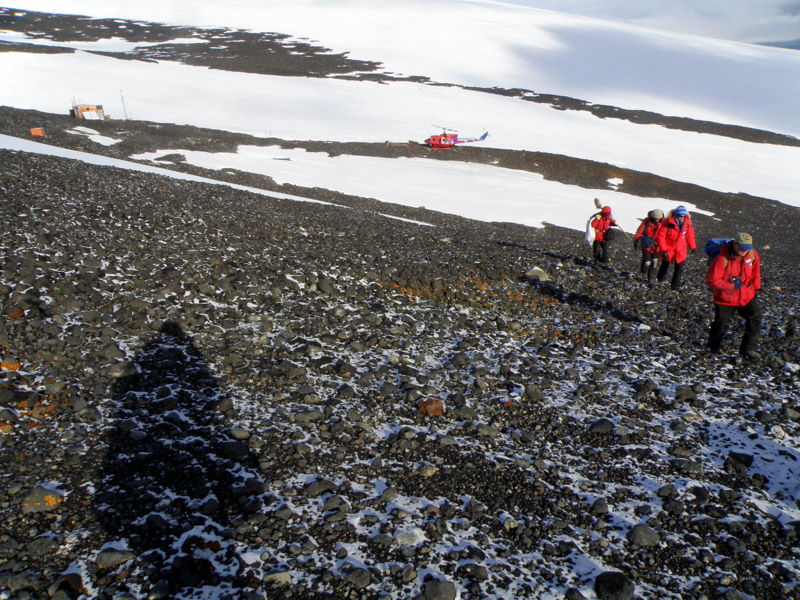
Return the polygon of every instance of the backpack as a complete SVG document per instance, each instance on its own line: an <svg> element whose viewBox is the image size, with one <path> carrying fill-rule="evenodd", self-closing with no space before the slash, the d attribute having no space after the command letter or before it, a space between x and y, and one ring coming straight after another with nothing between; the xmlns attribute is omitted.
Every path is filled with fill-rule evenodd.
<svg viewBox="0 0 800 600"><path fill-rule="evenodd" d="M722 246L732 241L732 238L712 238L707 241L705 248L705 252L708 258L709 264L720 253Z"/></svg>

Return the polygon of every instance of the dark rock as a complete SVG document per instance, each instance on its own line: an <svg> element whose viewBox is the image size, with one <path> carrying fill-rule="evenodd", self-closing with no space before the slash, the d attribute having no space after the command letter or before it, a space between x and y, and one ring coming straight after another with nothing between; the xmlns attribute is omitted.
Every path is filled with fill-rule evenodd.
<svg viewBox="0 0 800 600"><path fill-rule="evenodd" d="M205 558L184 555L180 555L173 560L171 575L172 580L179 588L190 587L200 587L204 585L214 583L217 579L217 574L212 562Z"/></svg>
<svg viewBox="0 0 800 600"><path fill-rule="evenodd" d="M327 277L322 276L317 282L317 286L320 291L326 294L331 295L335 294L336 290L333 280Z"/></svg>
<svg viewBox="0 0 800 600"><path fill-rule="evenodd" d="M675 391L675 398L676 402L684 402L689 401L695 398L697 394L692 386L688 385L678 385Z"/></svg>
<svg viewBox="0 0 800 600"><path fill-rule="evenodd" d="M773 414L767 411L761 410L755 412L755 417L758 422L765 425L773 422L774 418Z"/></svg>
<svg viewBox="0 0 800 600"><path fill-rule="evenodd" d="M307 486L304 490L305 495L310 498L315 498L325 493L336 489L336 484L331 481L324 479L318 479Z"/></svg>
<svg viewBox="0 0 800 600"><path fill-rule="evenodd" d="M39 557L51 554L59 547L59 542L50 536L44 535L40 535L29 542L26 546L27 551L34 556L38 556Z"/></svg>
<svg viewBox="0 0 800 600"><path fill-rule="evenodd" d="M648 547L658 545L660 538L657 532L647 525L639 524L629 530L626 537L634 545L642 547Z"/></svg>
<svg viewBox="0 0 800 600"><path fill-rule="evenodd" d="M25 571L18 573L6 572L0 573L0 588L5 588L13 593L20 592L23 590L36 589L40 587L40 582L37 576L33 573L29 571Z"/></svg>
<svg viewBox="0 0 800 600"><path fill-rule="evenodd" d="M591 510L592 514L597 516L601 516L609 513L609 509L608 502L603 498L597 498L592 505Z"/></svg>
<svg viewBox="0 0 800 600"><path fill-rule="evenodd" d="M324 414L321 410L317 409L313 409L306 411L300 412L295 414L294 417L295 422L304 423L318 421L324 418Z"/></svg>
<svg viewBox="0 0 800 600"><path fill-rule="evenodd" d="M704 468L701 463L681 458L678 458L670 462L674 469L680 473L688 477L700 479L704 476Z"/></svg>
<svg viewBox="0 0 800 600"><path fill-rule="evenodd" d="M595 584L594 588L599 600L632 600L635 589L634 583L622 573L617 571L607 571L600 574L595 580Z"/></svg>
<svg viewBox="0 0 800 600"><path fill-rule="evenodd" d="M489 577L488 570L483 565L479 565L475 563L467 563L460 566L458 572L462 577L477 581L486 581Z"/></svg>
<svg viewBox="0 0 800 600"><path fill-rule="evenodd" d="M99 569L113 569L135 558L135 554L128 550L123 550L112 548L107 548L98 553L95 559L95 563Z"/></svg>
<svg viewBox="0 0 800 600"><path fill-rule="evenodd" d="M67 597L71 599L81 594L85 593L85 586L80 574L75 572L63 573L55 582L49 586L47 591L50 598L55 598L57 593L62 592L70 592Z"/></svg>
<svg viewBox="0 0 800 600"><path fill-rule="evenodd" d="M612 433L614 431L615 427L614 423L610 420L606 418L601 418L591 423L589 429L591 433L607 435Z"/></svg>
<svg viewBox="0 0 800 600"><path fill-rule="evenodd" d="M233 460L241 460L249 456L249 447L247 443L236 440L222 440L218 442L218 447L222 455Z"/></svg>
<svg viewBox="0 0 800 600"><path fill-rule="evenodd" d="M64 492L56 489L43 486L38 486L23 500L22 509L23 513L33 513L56 510L64 500L65 494Z"/></svg>
<svg viewBox="0 0 800 600"><path fill-rule="evenodd" d="M678 496L678 492L673 484L666 484L658 489L657 494L660 498L674 498Z"/></svg>
<svg viewBox="0 0 800 600"><path fill-rule="evenodd" d="M753 463L754 459L753 455L732 451L730 451L728 457L729 459L734 462L747 468L751 467Z"/></svg>
<svg viewBox="0 0 800 600"><path fill-rule="evenodd" d="M370 572L366 569L356 568L347 573L347 574L344 578L345 583L357 589L363 589L369 585L371 580Z"/></svg>
<svg viewBox="0 0 800 600"><path fill-rule="evenodd" d="M425 582L424 591L424 596L425 600L455 600L456 596L456 588L455 584L449 581L435 580Z"/></svg>

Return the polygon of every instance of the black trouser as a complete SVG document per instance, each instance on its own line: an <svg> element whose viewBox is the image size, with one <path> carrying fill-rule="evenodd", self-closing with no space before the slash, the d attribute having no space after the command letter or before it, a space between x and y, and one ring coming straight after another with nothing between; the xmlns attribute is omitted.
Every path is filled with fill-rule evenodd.
<svg viewBox="0 0 800 600"><path fill-rule="evenodd" d="M671 282L671 290L677 290L681 285L681 279L684 262L677 263L672 263L663 259L661 265L659 268L657 276L659 282L665 281L670 264L674 264L675 266Z"/></svg>
<svg viewBox="0 0 800 600"><path fill-rule="evenodd" d="M608 242L594 240L592 247L594 260L603 263L607 263L609 260Z"/></svg>
<svg viewBox="0 0 800 600"><path fill-rule="evenodd" d="M709 334L708 346L714 352L719 352L724 334L729 321L735 311L745 319L745 332L742 339L739 352L743 354L756 349L760 335L762 315L760 306L756 297L744 306L732 306L715 304L715 315Z"/></svg>
<svg viewBox="0 0 800 600"><path fill-rule="evenodd" d="M645 249L642 249L641 266L641 273L647 277L648 281L652 281L658 268L659 254L651 252Z"/></svg>

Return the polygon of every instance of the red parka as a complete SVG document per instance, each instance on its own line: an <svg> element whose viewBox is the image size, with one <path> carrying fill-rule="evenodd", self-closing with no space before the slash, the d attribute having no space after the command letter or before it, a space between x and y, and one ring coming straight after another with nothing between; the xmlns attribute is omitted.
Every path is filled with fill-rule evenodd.
<svg viewBox="0 0 800 600"><path fill-rule="evenodd" d="M595 241L602 242L606 241L606 233L612 226L616 226L616 221L608 215L599 212L591 222L591 226L595 229Z"/></svg>
<svg viewBox="0 0 800 600"><path fill-rule="evenodd" d="M685 216L683 226L680 228L673 213L671 212L669 216L663 220L656 239L658 250L663 256L666 262L681 263L686 260L688 253L688 249L695 250L696 246L694 229L689 215Z"/></svg>
<svg viewBox="0 0 800 600"><path fill-rule="evenodd" d="M715 304L734 306L746 306L761 288L760 265L760 259L758 253L754 250L748 250L741 256L734 256L731 252L732 241L722 247L718 256L713 259L709 266L706 278L706 282L713 294ZM740 279L743 284L738 290L734 289L734 278Z"/></svg>
<svg viewBox="0 0 800 600"><path fill-rule="evenodd" d="M663 223L663 219L658 219L655 222L648 217L642 220L634 236L634 241L644 238L650 238L650 241L642 241L642 249L654 254L659 250L656 241L659 232Z"/></svg>

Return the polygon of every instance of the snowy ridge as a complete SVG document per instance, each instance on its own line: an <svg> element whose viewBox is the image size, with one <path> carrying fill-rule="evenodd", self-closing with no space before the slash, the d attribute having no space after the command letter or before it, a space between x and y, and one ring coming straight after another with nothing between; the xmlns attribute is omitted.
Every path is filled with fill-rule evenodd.
<svg viewBox="0 0 800 600"><path fill-rule="evenodd" d="M290 3L271 0L254 5L243 0L233 1L221 15L215 4L185 0L105 3L99 0L29 0L22 3L25 9L208 27L226 27L286 33L296 37L311 38L337 52L350 52L355 58L381 61L387 70L405 75L424 75L438 82L491 87L522 88L580 98L592 102L749 126L798 136L799 110L790 99L799 95L796 74L800 57L793 51L649 30L616 23L484 0L408 0L389 2L302 0Z"/></svg>

